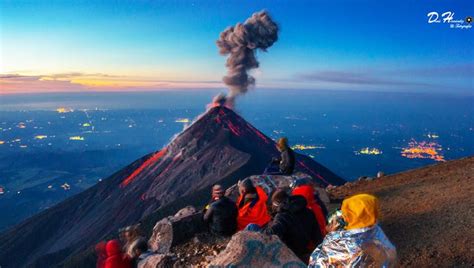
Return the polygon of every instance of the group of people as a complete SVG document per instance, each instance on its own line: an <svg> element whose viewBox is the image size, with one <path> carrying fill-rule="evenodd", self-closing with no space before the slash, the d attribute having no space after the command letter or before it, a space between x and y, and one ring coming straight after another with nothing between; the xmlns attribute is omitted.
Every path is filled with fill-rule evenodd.
<svg viewBox="0 0 474 268"><path fill-rule="evenodd" d="M139 263L153 253L148 248L148 242L144 237L140 235L140 224L126 227L119 230L119 239L110 240L106 242L104 241L97 244L95 249L98 257L97 262L97 268L130 268L137 267Z"/></svg>
<svg viewBox="0 0 474 268"><path fill-rule="evenodd" d="M297 179L289 189L275 189L267 208L268 197L264 190L248 178L238 183L239 196L236 203L225 196L223 187L215 184L212 189L212 198L210 204L206 206L204 213L204 220L212 234L223 236L229 236L240 230L256 231L271 235L277 235L300 259L311 267L350 267L359 266L382 267L391 267L395 265L396 252L394 247L377 224L380 209L378 199L374 196L366 194L359 194L344 200L340 209L328 218L328 210L315 192L311 181L304 179ZM278 175L290 175L294 172L295 158L294 152L289 148L287 138L280 138L277 143L277 147L281 154L279 158L274 158L264 173Z"/></svg>
<svg viewBox="0 0 474 268"><path fill-rule="evenodd" d="M211 233L217 236L230 236L241 230L260 232L271 235L277 235L300 259L311 267L350 267L359 266L382 267L393 267L396 262L396 252L394 247L377 224L380 209L377 197L366 194L359 194L344 200L340 209L328 217L328 210L315 192L311 181L304 179L298 179L288 188L274 190L270 200L264 190L248 178L238 182L239 196L235 202L226 196L222 185L217 184L212 187L211 200L203 212L203 220ZM130 226L120 231L120 239L99 243L96 248L98 256L97 268L123 268L136 267L151 254L146 240L140 236L139 226ZM294 172L295 156L289 145L286 137L278 140L277 147L281 154L279 158L273 160L264 173L268 174L290 175Z"/></svg>

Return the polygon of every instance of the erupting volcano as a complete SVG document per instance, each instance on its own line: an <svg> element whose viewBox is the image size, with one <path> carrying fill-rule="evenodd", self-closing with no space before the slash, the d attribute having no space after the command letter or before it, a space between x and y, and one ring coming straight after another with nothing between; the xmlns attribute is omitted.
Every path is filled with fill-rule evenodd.
<svg viewBox="0 0 474 268"><path fill-rule="evenodd" d="M228 186L247 176L261 173L272 157L278 154L274 142L230 109L219 104L210 109L195 122L172 140L165 148L143 157L87 190L21 223L0 236L0 257L3 267L18 267L30 264L36 264L43 267L49 267L60 263L80 253L102 239L116 234L118 228L143 220L156 211L168 209L172 206L201 205L207 200L209 188L216 182ZM342 179L310 158L303 155L297 155L297 169L317 178L322 185L334 184L339 185L345 183Z"/></svg>

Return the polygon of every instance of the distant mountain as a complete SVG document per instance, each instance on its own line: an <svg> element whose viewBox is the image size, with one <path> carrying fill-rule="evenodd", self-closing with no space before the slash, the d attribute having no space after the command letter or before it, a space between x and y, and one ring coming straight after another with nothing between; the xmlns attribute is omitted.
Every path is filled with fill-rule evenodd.
<svg viewBox="0 0 474 268"><path fill-rule="evenodd" d="M207 198L207 192L214 182L228 186L240 179L253 174L260 174L273 156L278 155L274 142L230 109L219 106L210 109L193 124L173 139L170 144L161 150L145 156L89 189L58 204L28 219L0 235L0 263L2 267L19 267L29 265L40 267L49 267L58 265L99 241L117 233L118 228L137 222L148 217L158 210L164 209L184 199L188 204L201 203ZM345 181L329 170L308 157L297 154L297 169L318 178L322 185L342 185Z"/></svg>

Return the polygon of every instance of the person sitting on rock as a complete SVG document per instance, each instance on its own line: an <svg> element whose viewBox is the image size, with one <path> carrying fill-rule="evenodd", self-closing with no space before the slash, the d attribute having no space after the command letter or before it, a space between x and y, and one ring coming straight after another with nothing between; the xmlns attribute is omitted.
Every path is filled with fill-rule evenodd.
<svg viewBox="0 0 474 268"><path fill-rule="evenodd" d="M135 257L132 246L135 242L137 240L141 238L140 233L140 224L136 224L136 225L129 226L125 228L123 233L125 242L124 249L123 249L126 255L129 259L133 259Z"/></svg>
<svg viewBox="0 0 474 268"><path fill-rule="evenodd" d="M212 187L212 199L210 204L206 207L203 218L205 223L207 224L211 233L216 235L223 236L229 236L233 235L236 231L237 225L237 208L235 203L224 195L224 190L222 186L217 184Z"/></svg>
<svg viewBox="0 0 474 268"><path fill-rule="evenodd" d="M237 230L239 231L244 229L247 225L252 224L256 224L261 227L265 226L271 219L268 213L267 207L266 203L268 199L267 195L264 190L260 187L255 187L252 181L248 178L240 182L239 180L238 186L240 195L237 201L238 212L237 221Z"/></svg>
<svg viewBox="0 0 474 268"><path fill-rule="evenodd" d="M294 196L290 196L284 189L277 189L272 196L272 210L275 214L272 221L263 229L263 233L273 235L277 235L303 262L307 263L312 250L308 246L312 244L317 246L323 239L321 235L319 226L312 212L307 207L306 201L304 197L298 195Z"/></svg>
<svg viewBox="0 0 474 268"><path fill-rule="evenodd" d="M308 180L303 179L299 179L295 181L292 192L293 196L299 195L304 197L307 203L307 207L312 211L318 223L322 237L326 236L326 216L322 207L325 207L323 203L320 203L316 201L314 188ZM318 245L316 244L312 246L311 251Z"/></svg>
<svg viewBox="0 0 474 268"><path fill-rule="evenodd" d="M111 240L106 243L105 249L107 257L106 256L104 268L131 268L132 266L130 259L125 256L122 250L120 242L117 240Z"/></svg>
<svg viewBox="0 0 474 268"><path fill-rule="evenodd" d="M104 268L105 266L105 261L107 257L106 248L106 243L105 241L101 241L95 246L95 250L97 258L96 268Z"/></svg>
<svg viewBox="0 0 474 268"><path fill-rule="evenodd" d="M133 263L133 267L142 267L145 262L146 262L146 258L147 258L153 254L148 248L148 245L147 241L143 238L139 238L133 243L132 248L134 255L135 256L132 262Z"/></svg>
<svg viewBox="0 0 474 268"><path fill-rule="evenodd" d="M358 194L344 200L342 204L341 209L331 216L329 221L328 228L329 233L326 236L322 244L317 247L311 255L309 267L396 267L396 250L377 223L380 212L379 200L374 196L367 194Z"/></svg>
<svg viewBox="0 0 474 268"><path fill-rule="evenodd" d="M295 155L293 151L288 144L288 139L285 137L281 137L277 142L276 146L280 154L280 158L273 158L269 166L265 169L264 174L273 175L290 175L294 172L295 164Z"/></svg>

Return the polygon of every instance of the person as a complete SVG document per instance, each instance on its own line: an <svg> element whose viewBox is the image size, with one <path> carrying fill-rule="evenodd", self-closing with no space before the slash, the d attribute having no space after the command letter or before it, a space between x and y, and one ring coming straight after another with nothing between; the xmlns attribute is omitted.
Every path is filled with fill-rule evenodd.
<svg viewBox="0 0 474 268"><path fill-rule="evenodd" d="M238 211L235 203L228 198L224 196L224 191L222 185L217 184L212 187L212 191L211 196L212 196L211 203L207 207L204 213L203 218L204 221L208 226L211 233L216 235L223 236L230 236L234 234L236 230L237 226L237 217Z"/></svg>
<svg viewBox="0 0 474 268"><path fill-rule="evenodd" d="M314 190L312 186L308 180L301 179L296 180L292 191L292 195L296 196L297 195L304 197L307 203L307 207L312 211L317 221L322 237L326 236L326 216L322 207L325 207L324 204L317 202L317 198L316 200ZM318 245L314 245L311 249L312 251Z"/></svg>
<svg viewBox="0 0 474 268"><path fill-rule="evenodd" d="M322 243L313 252L310 259L309 267L396 267L396 249L386 236L383 231L377 223L380 213L380 208L378 199L374 196L369 194L358 194L343 200L341 209L331 216L328 227L329 232Z"/></svg>
<svg viewBox="0 0 474 268"><path fill-rule="evenodd" d="M133 254L135 256L132 262L133 263L133 267L141 267L144 263L146 259L147 258L153 254L148 248L148 244L146 240L144 238L140 238L136 240L135 241L132 246Z"/></svg>
<svg viewBox="0 0 474 268"><path fill-rule="evenodd" d="M264 190L260 187L255 187L252 181L248 178L238 183L238 186L240 195L237 201L238 214L237 217L237 230L239 231L244 229L247 225L252 224L256 224L261 227L265 226L271 219L268 213L266 202L267 202L268 198Z"/></svg>
<svg viewBox="0 0 474 268"><path fill-rule="evenodd" d="M142 238L140 235L140 224L135 224L137 225L132 225L125 228L123 234L125 242L125 244L123 250L125 253L126 257L130 258L128 259L132 259L135 257L133 252L133 248L132 246L135 242L137 239Z"/></svg>
<svg viewBox="0 0 474 268"><path fill-rule="evenodd" d="M264 174L275 175L289 175L293 174L295 166L295 155L293 151L288 144L288 139L285 137L281 137L277 142L276 147L280 153L280 157L272 159L272 161L269 166L265 169Z"/></svg>
<svg viewBox="0 0 474 268"><path fill-rule="evenodd" d="M121 245L119 241L117 240L111 240L109 241L108 241L105 248L107 256L105 260L105 263L104 268L132 268L131 263L129 259L125 257L122 251Z"/></svg>
<svg viewBox="0 0 474 268"><path fill-rule="evenodd" d="M320 233L318 224L313 214L307 207L306 200L301 196L290 196L284 189L278 189L272 196L272 209L275 213L273 220L263 229L263 233L271 235L276 235L281 239L283 243L287 245L303 262L307 263L312 250L308 246L312 244L318 244L322 241L322 237Z"/></svg>
<svg viewBox="0 0 474 268"><path fill-rule="evenodd" d="M106 250L106 242L104 241L100 241L95 247L95 249L97 257L97 261L96 268L104 268L105 266L105 261L107 257Z"/></svg>

